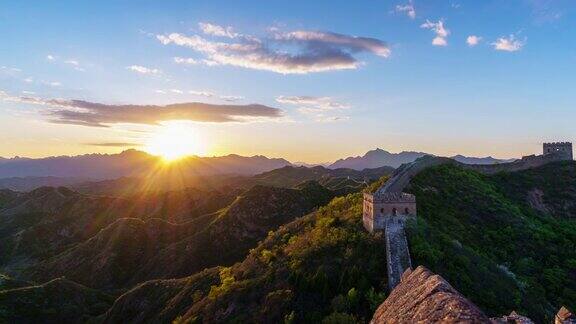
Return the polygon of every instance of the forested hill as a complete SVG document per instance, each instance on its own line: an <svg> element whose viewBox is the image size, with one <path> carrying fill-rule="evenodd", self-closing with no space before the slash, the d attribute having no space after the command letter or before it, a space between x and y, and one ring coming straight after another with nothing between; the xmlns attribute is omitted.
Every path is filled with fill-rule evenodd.
<svg viewBox="0 0 576 324"><path fill-rule="evenodd" d="M559 216L549 195L557 191L571 193L563 196L566 202L574 201L576 166L572 161L547 165L535 170L487 176L451 164L432 168L416 176L408 190L418 196L418 222L409 226L409 238L414 265L424 265L445 278L459 291L477 305L489 316L501 316L515 310L539 322L550 322L561 305L576 308L576 222ZM105 316L106 320L125 321L136 316L141 320L169 321L175 318L211 322L261 322L265 321L310 322L329 320L344 322L368 322L377 306L386 296L385 254L382 238L365 233L361 224L361 193L337 199L315 213L292 222L271 234L242 262L228 268L213 268L186 279L145 283L119 298ZM542 192L541 203L548 208L546 212L531 205L530 193L534 187L508 186L512 183L530 183L525 179L547 179L559 173L569 174L571 180L559 181L554 190L545 186L536 188ZM141 306L151 302L155 307Z"/></svg>
<svg viewBox="0 0 576 324"><path fill-rule="evenodd" d="M423 265L441 276L490 317L502 316L514 310L539 322L550 322L562 305L576 309L576 225L572 204L576 199L576 162L558 162L531 170L487 176L455 165L446 165L430 168L417 175L406 190L416 195L418 203L418 222L408 224L408 237L414 266ZM229 267L211 267L188 277L147 281L137 285L116 299L112 306L94 320L109 322L143 321L165 323L178 322L283 322L292 323L311 322L367 323L387 295L386 268L384 241L381 236L367 233L362 226L362 193L354 193L334 200L313 213L300 218L285 218L286 224L271 232L251 250L245 259ZM12 300L11 309L31 300L21 293L29 290L7 290L0 295ZM78 305L75 315L94 316L93 308L82 314L83 305ZM25 304L38 312L44 306ZM0 305L0 314L10 314L9 310ZM169 265L170 257L159 263ZM377 188L376 182L369 190Z"/></svg>
<svg viewBox="0 0 576 324"><path fill-rule="evenodd" d="M426 170L413 179L409 191L418 197L418 223L409 227L409 243L414 264L422 264L441 275L490 315L504 314L512 310L520 311L538 322L549 321L562 304L573 310L576 306L576 222L573 218L576 199L576 162L569 161L552 163L536 169L486 176L451 165L446 165Z"/></svg>

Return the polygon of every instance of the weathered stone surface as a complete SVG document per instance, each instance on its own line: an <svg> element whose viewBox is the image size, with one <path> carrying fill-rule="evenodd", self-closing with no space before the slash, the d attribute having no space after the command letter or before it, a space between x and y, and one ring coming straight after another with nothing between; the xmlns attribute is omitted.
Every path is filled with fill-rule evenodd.
<svg viewBox="0 0 576 324"><path fill-rule="evenodd" d="M555 324L576 324L576 315L574 314L569 310L565 307L563 306L558 312L555 317Z"/></svg>
<svg viewBox="0 0 576 324"><path fill-rule="evenodd" d="M420 265L416 270L408 270L403 274L401 282L391 293L389 297L378 307L371 322L372 324L387 323L432 323L436 322L449 323L491 323L490 319L483 314L476 306L465 298L440 276L434 274Z"/></svg>
<svg viewBox="0 0 576 324"><path fill-rule="evenodd" d="M527 317L518 314L514 311L512 311L509 315L500 317L501 318L494 318L492 319L493 323L498 324L535 324L532 320Z"/></svg>
<svg viewBox="0 0 576 324"><path fill-rule="evenodd" d="M403 223L399 223L393 219L388 221L385 228L385 235L387 260L388 282L389 290L393 290L400 281L402 276L406 269L411 269L411 262L409 250Z"/></svg>

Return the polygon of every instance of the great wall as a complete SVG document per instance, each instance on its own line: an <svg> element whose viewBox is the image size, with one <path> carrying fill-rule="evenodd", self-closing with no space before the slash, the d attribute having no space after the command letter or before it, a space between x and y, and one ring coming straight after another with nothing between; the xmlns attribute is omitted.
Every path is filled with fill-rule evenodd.
<svg viewBox="0 0 576 324"><path fill-rule="evenodd" d="M416 196L403 192L410 182L412 178L427 168L447 164L454 164L466 169L474 170L484 174L494 174L500 172L511 172L524 170L541 166L551 162L566 160L573 160L572 144L567 142L559 142L557 143L543 143L543 155L534 155L526 156L519 160L507 163L484 165L463 164L449 158L432 156L425 156L418 159L413 162L402 165L395 171L387 182L374 193L365 193L363 204L363 225L370 232L383 231L385 236L388 279L388 284L390 291L398 284L404 271L412 267L407 236L405 232L405 223L411 219L417 219Z"/></svg>

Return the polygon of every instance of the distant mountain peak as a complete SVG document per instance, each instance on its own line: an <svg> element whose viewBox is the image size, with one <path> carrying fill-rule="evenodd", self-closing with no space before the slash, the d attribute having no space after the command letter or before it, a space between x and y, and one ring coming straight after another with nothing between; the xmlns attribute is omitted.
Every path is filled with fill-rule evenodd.
<svg viewBox="0 0 576 324"><path fill-rule="evenodd" d="M425 155L432 155L424 152L410 151L402 151L398 153L392 153L386 150L379 148L367 151L363 156L348 157L343 159L340 159L328 166L330 169L343 168L348 168L357 170L361 170L367 168L376 168L386 166L397 168L403 164L411 162ZM511 160L502 160L494 158L490 156L481 158L475 157L468 157L460 154L452 157L451 158L459 162L467 164L493 164L513 161Z"/></svg>

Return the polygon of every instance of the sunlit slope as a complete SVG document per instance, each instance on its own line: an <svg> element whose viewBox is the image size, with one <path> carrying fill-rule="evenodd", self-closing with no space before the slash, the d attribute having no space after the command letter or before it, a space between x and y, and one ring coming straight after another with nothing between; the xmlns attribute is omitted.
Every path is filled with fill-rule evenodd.
<svg viewBox="0 0 576 324"><path fill-rule="evenodd" d="M328 318L332 319L369 321L375 308L385 296L386 274L383 239L367 234L361 224L361 194L355 194L339 198L315 213L287 224L259 244L244 261L229 268L215 268L185 279L148 282L120 297L106 315L109 320L124 321L137 314L140 319L170 321L178 317L200 321L251 322L273 321L317 322ZM425 265L448 280L459 291L491 316L506 314L516 310L538 321L548 321L562 304L573 308L576 232L574 223L539 211L523 200L517 200L514 193L500 183L502 174L489 177L454 166L441 166L430 169L415 177L409 190L417 195L419 210L418 223L409 227L408 235L414 265ZM528 172L540 173L567 167L561 163ZM576 184L566 181L560 190L570 192ZM141 300L155 300L153 309L142 306ZM525 171L507 175L514 178L525 176ZM545 203L548 189L542 188ZM552 177L554 172L543 177Z"/></svg>

